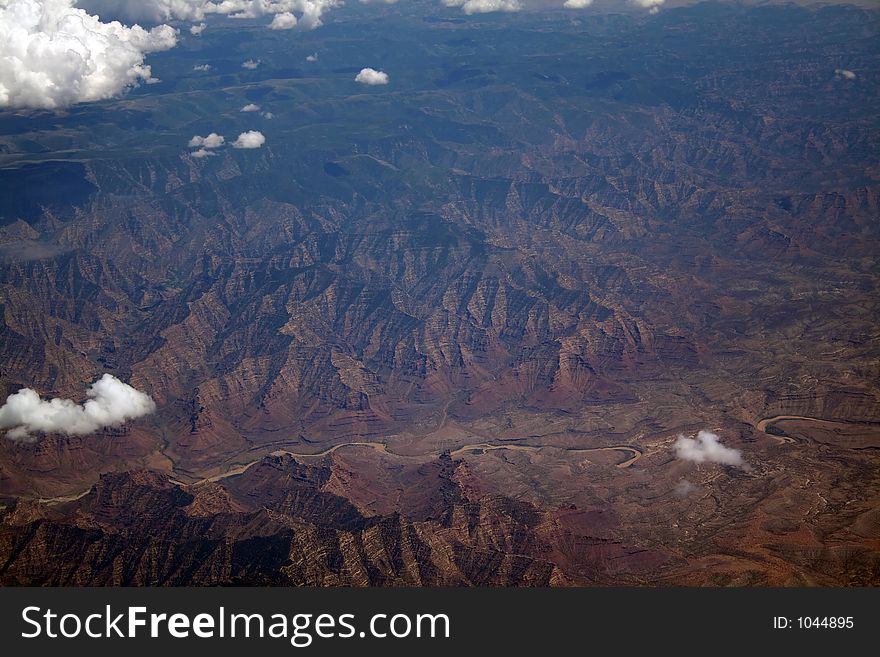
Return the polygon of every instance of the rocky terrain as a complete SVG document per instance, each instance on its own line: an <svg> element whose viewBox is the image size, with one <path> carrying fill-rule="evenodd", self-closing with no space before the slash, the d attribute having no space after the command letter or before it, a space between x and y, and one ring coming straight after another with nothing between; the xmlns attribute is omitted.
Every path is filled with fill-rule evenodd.
<svg viewBox="0 0 880 657"><path fill-rule="evenodd" d="M0 380L6 395L28 386L47 396L81 399L86 386L107 371L154 397L158 412L120 428L85 436L46 434L27 440L0 439L0 584L586 585L601 584L867 585L880 583L880 192L878 94L880 14L865 9L696 5L645 18L599 14L582 23L551 14L460 18L420 7L371 21L355 9L293 43L267 31L215 30L187 50L155 56L164 85L63 113L0 113ZM255 101L275 116L247 118L268 136L264 148L195 159L185 147L191 135L245 130L240 106ZM676 459L674 441L708 428L743 455L748 468ZM366 57L392 74L388 87L360 88L351 80ZM194 78L192 64L214 56L215 74ZM239 66L256 48L263 64L254 72Z"/></svg>

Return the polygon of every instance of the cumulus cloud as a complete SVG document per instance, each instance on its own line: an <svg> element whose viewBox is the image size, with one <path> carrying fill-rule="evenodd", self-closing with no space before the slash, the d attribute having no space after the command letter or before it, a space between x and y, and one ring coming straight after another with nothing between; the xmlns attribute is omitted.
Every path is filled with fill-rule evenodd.
<svg viewBox="0 0 880 657"><path fill-rule="evenodd" d="M261 62L262 61L258 60L249 59L242 63L242 68L248 69L250 70L254 70L260 66Z"/></svg>
<svg viewBox="0 0 880 657"><path fill-rule="evenodd" d="M261 107L253 102L242 107L240 111L248 113L251 112L256 112L260 111Z"/></svg>
<svg viewBox="0 0 880 657"><path fill-rule="evenodd" d="M747 465L744 460L740 451L721 444L719 436L713 432L700 430L695 439L679 435L674 445L676 456L680 459L697 463L708 462L734 466L747 469Z"/></svg>
<svg viewBox="0 0 880 657"><path fill-rule="evenodd" d="M297 24L297 19L295 15L289 12L283 12L274 16L272 21L270 24L270 29L275 30L286 30L294 28Z"/></svg>
<svg viewBox="0 0 880 657"><path fill-rule="evenodd" d="M211 70L212 66L209 64L200 64L202 65L197 65L193 66L193 70L199 72L206 72Z"/></svg>
<svg viewBox="0 0 880 657"><path fill-rule="evenodd" d="M385 85L389 83L389 77L387 73L376 70L372 68L363 68L358 74L354 80L362 84L374 86L377 85Z"/></svg>
<svg viewBox="0 0 880 657"><path fill-rule="evenodd" d="M225 138L222 136L212 132L207 137L195 136L187 143L190 148L197 148L201 147L207 149L215 149L225 145Z"/></svg>
<svg viewBox="0 0 880 657"><path fill-rule="evenodd" d="M233 144L233 147L237 149L256 149L261 147L266 142L266 138L260 131L251 131L241 133Z"/></svg>
<svg viewBox="0 0 880 657"><path fill-rule="evenodd" d="M340 0L225 0L210 2L202 2L202 0L190 0L202 4L206 13L226 15L232 18L260 18L266 16L274 16L269 26L273 29L290 29L296 26L306 29L313 29L322 25L322 17L326 11L341 4Z"/></svg>
<svg viewBox="0 0 880 657"><path fill-rule="evenodd" d="M632 3L642 8L649 9L650 13L656 13L659 11L659 7L664 4L665 0L631 0Z"/></svg>
<svg viewBox="0 0 880 657"><path fill-rule="evenodd" d="M592 5L593 0L566 0L563 6L570 9L580 9L588 7Z"/></svg>
<svg viewBox="0 0 880 657"><path fill-rule="evenodd" d="M840 78L849 80L853 80L857 77L856 73L850 70L845 69L841 69L837 68L839 69L835 69L835 75Z"/></svg>
<svg viewBox="0 0 880 657"><path fill-rule="evenodd" d="M131 419L139 418L154 412L157 406L149 396L109 374L105 374L87 389L88 400L80 405L68 399L56 398L44 401L34 389L24 388L7 397L6 403L0 408L0 430L6 430L8 438L23 439L36 432L82 435L92 433L102 428L119 426Z"/></svg>
<svg viewBox="0 0 880 657"><path fill-rule="evenodd" d="M192 152L191 155L192 157L200 159L216 155L216 153L210 150L206 150L205 148L201 148Z"/></svg>
<svg viewBox="0 0 880 657"><path fill-rule="evenodd" d="M203 33L207 26L203 21L202 23L192 25L189 29L190 33L195 36L199 36Z"/></svg>
<svg viewBox="0 0 880 657"><path fill-rule="evenodd" d="M74 5L75 0L4 0L0 5L0 107L13 107L54 109L82 102L109 98L138 83L152 79L150 66L144 64L145 54L173 48L177 41L177 32L165 24L148 31L138 26L128 27L117 22L105 23Z"/></svg>
<svg viewBox="0 0 880 657"><path fill-rule="evenodd" d="M316 52L312 54L311 54L306 57L306 61L309 62L317 62L319 58L318 53Z"/></svg>
<svg viewBox="0 0 880 657"><path fill-rule="evenodd" d="M448 7L461 7L463 12L469 15L474 14L496 12L517 12L521 10L523 6L520 0L443 0L443 4Z"/></svg>

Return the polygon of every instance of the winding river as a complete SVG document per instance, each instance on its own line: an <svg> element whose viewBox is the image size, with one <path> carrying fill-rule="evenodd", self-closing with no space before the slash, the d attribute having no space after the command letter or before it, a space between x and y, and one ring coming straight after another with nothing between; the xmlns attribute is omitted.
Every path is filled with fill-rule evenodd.
<svg viewBox="0 0 880 657"><path fill-rule="evenodd" d="M388 450L386 443L357 441L339 444L319 452L313 453L303 453L286 450L277 450L270 453L274 456L288 455L297 458L321 458L346 447L367 447L383 453L394 454ZM512 443L504 444L478 443L466 445L450 452L450 457L461 456L473 451L480 450L485 451L500 450L523 451L534 452L549 448L548 446L535 446ZM631 466L643 456L642 452L633 446L615 446L577 449L573 448L556 448L572 454L583 454L595 452L617 451L628 454L629 458L615 466L624 469ZM244 473L251 467L263 460L265 455L254 460L231 469L223 473L202 479L191 485L198 485L208 482L215 482Z"/></svg>
<svg viewBox="0 0 880 657"><path fill-rule="evenodd" d="M765 433L768 426L778 421L792 420L803 421L829 426L836 426L850 424L862 424L858 422L835 421L812 417L793 415L778 415L759 420L755 426L758 431ZM768 435L781 443L793 443L797 442L793 438L786 436L780 436L768 433Z"/></svg>
<svg viewBox="0 0 880 657"><path fill-rule="evenodd" d="M319 452L303 453L286 450L277 450L270 453L273 457L287 455L301 459L318 458L326 456L344 448L355 447L367 447L383 453L395 454L389 451L385 443L360 441L354 441L336 445ZM625 469L630 467L644 455L639 449L628 445L589 448L554 448L574 455L602 452L621 452L628 455L627 459L619 463L615 467ZM478 450L485 451L503 450L535 452L545 449L555 449L550 446L536 446L513 443L500 444L484 443L477 443L463 446L451 452L451 456L462 456ZM242 474L265 458L266 454L244 464L238 465L220 474L203 478L189 484L173 479L173 483L184 485L199 486L207 483L219 481ZM48 498L39 498L35 501L47 504L54 504L74 501L86 495L92 489L90 488L78 494Z"/></svg>

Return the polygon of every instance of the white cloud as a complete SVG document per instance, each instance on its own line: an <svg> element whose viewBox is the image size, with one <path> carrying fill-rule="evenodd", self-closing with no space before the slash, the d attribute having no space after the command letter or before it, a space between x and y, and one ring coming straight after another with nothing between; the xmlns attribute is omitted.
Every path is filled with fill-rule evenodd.
<svg viewBox="0 0 880 657"><path fill-rule="evenodd" d="M252 130L241 134L232 145L237 149L256 149L261 147L266 142L266 138L261 132Z"/></svg>
<svg viewBox="0 0 880 657"><path fill-rule="evenodd" d="M212 68L213 67L209 64L200 64L202 65L197 65L193 66L193 70L199 72L206 72L211 70Z"/></svg>
<svg viewBox="0 0 880 657"><path fill-rule="evenodd" d="M192 157L202 159L200 158L205 158L211 156L215 156L216 154L215 152L201 148L197 150L192 152L191 155Z"/></svg>
<svg viewBox="0 0 880 657"><path fill-rule="evenodd" d="M469 15L481 13L500 12L519 12L522 8L522 3L518 0L443 0L443 4L448 7L461 7L464 13Z"/></svg>
<svg viewBox="0 0 880 657"><path fill-rule="evenodd" d="M43 400L35 390L24 387L14 394L7 397L6 403L0 408L0 430L7 430L8 438L21 439L38 432L85 435L106 427L118 426L129 420L147 415L155 411L156 405L149 396L122 382L111 374L105 374L87 389L88 400L79 405L68 399L55 398L51 400Z"/></svg>
<svg viewBox="0 0 880 657"><path fill-rule="evenodd" d="M275 30L286 30L294 28L297 24L297 19L295 15L289 12L283 12L274 16L272 21L270 24L270 29Z"/></svg>
<svg viewBox="0 0 880 657"><path fill-rule="evenodd" d="M372 68L363 68L358 74L354 81L367 85L375 86L376 85L385 85L389 83L389 77L387 73L376 70Z"/></svg>
<svg viewBox="0 0 880 657"><path fill-rule="evenodd" d="M713 432L701 430L694 439L679 435L674 445L677 458L697 463L709 462L735 466L747 469L747 465L743 459L740 451L735 449L726 447L720 443L719 436Z"/></svg>
<svg viewBox="0 0 880 657"><path fill-rule="evenodd" d="M274 119L275 117L274 113L270 112L265 112L261 113L262 117L268 120Z"/></svg>
<svg viewBox="0 0 880 657"><path fill-rule="evenodd" d="M835 69L835 75L838 77L849 80L853 80L857 77L856 73L850 70L844 69Z"/></svg>
<svg viewBox="0 0 880 657"><path fill-rule="evenodd" d="M207 26L203 21L202 23L192 25L189 30L191 34L195 36L199 36L203 33Z"/></svg>
<svg viewBox="0 0 880 657"><path fill-rule="evenodd" d="M631 0L632 3L642 8L649 9L650 13L656 13L659 11L659 7L664 4L665 0Z"/></svg>
<svg viewBox="0 0 880 657"><path fill-rule="evenodd" d="M258 60L249 59L242 63L242 68L248 69L250 70L254 70L260 66L261 62L262 61Z"/></svg>
<svg viewBox="0 0 880 657"><path fill-rule="evenodd" d="M290 29L295 26L307 29L312 29L322 25L321 19L325 11L341 4L340 0L223 0L212 2L203 2L205 12L227 15L231 18L258 18L266 16L274 16L270 27L274 29ZM190 0L195 3L200 0Z"/></svg>
<svg viewBox="0 0 880 657"><path fill-rule="evenodd" d="M215 149L225 145L225 138L222 136L212 132L207 137L195 136L187 143L190 148L196 148L200 147L208 149Z"/></svg>
<svg viewBox="0 0 880 657"><path fill-rule="evenodd" d="M127 88L152 78L150 67L143 63L147 53L170 49L176 45L177 33L173 28L163 25L148 31L138 26L128 27L117 22L105 23L74 6L74 0L3 0L0 4L0 107L13 107L55 109L82 102L109 98L119 94Z"/></svg>
<svg viewBox="0 0 880 657"><path fill-rule="evenodd" d="M251 103L242 107L240 111L243 112L256 112L260 111L261 107L256 104Z"/></svg>
<svg viewBox="0 0 880 657"><path fill-rule="evenodd" d="M570 9L580 9L588 7L592 5L593 0L566 0L563 6Z"/></svg>
<svg viewBox="0 0 880 657"><path fill-rule="evenodd" d="M337 0L302 0L301 4L303 5L302 14L300 15L298 25L305 29L313 29L322 25L321 17L326 10L342 3Z"/></svg>
<svg viewBox="0 0 880 657"><path fill-rule="evenodd" d="M318 53L316 52L312 54L311 54L306 57L306 61L309 62L317 62L319 58Z"/></svg>

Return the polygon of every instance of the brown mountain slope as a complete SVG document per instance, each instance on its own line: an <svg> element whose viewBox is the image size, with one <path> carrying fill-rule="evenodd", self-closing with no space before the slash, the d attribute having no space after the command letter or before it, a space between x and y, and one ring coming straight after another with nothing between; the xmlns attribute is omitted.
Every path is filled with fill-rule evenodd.
<svg viewBox="0 0 880 657"><path fill-rule="evenodd" d="M193 79L189 59L157 54L167 86L56 115L0 113L0 185L17 193L0 195L0 385L81 400L86 386L107 371L154 397L156 414L87 436L37 435L28 440L0 439L4 583L587 584L594 583L873 584L877 582L878 429L880 421L880 200L877 13L853 8L749 7L724 3L663 12L656 17L600 14L577 25L551 12L447 22L403 8L387 18L396 46L355 17L302 37L302 47L328 53L309 71L291 68L292 45L264 32L217 30L198 42L228 56L212 75ZM260 150L219 149L214 157L194 158L185 146L192 134L239 133L244 102L258 102L275 115L259 125L268 138ZM676 436L711 429L744 459L744 468L676 459ZM376 90L356 87L350 61L371 54L393 73L394 83ZM258 73L242 72L238 55L262 54Z"/></svg>

